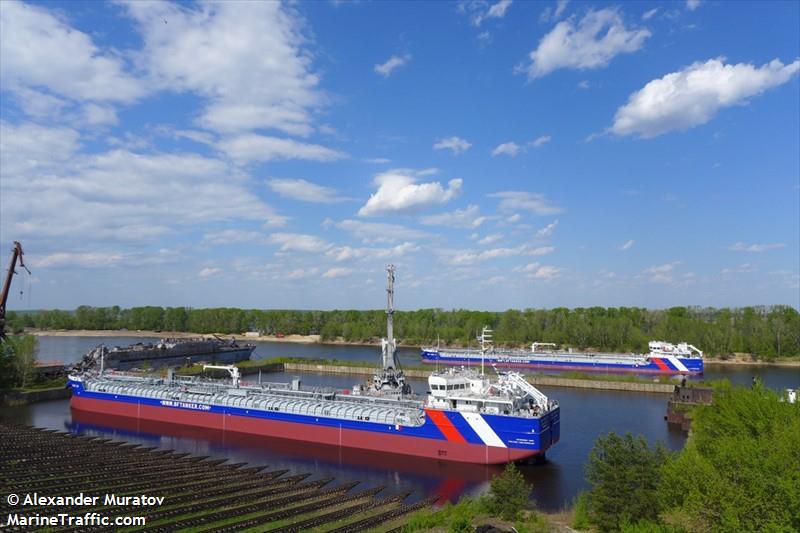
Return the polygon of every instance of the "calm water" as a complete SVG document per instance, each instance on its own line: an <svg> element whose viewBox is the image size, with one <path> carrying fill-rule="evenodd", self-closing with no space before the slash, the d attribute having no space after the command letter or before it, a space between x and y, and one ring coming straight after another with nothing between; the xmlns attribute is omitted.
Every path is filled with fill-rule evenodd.
<svg viewBox="0 0 800 533"><path fill-rule="evenodd" d="M177 430L170 426L152 425L144 426L125 420L72 419L68 400L36 404L23 408L0 410L1 417L33 425L95 435L199 454L293 470L299 472L312 472L319 477L336 477L338 481L361 480L364 486L384 485L391 494L413 491L414 498L435 494L451 499L485 490L496 467L460 465L303 445L277 440L237 438L205 431ZM583 466L593 443L598 435L611 431L641 434L651 442L661 441L675 451L685 443L683 434L668 428L664 420L667 396L663 395L541 387L544 393L557 399L561 406L561 441L548 452L546 464L521 466L524 475L534 486L533 497L544 510L558 510L568 504L580 489L585 488ZM259 343L254 357L267 358L282 356L377 361L380 348L364 346L329 346L282 343ZM111 346L151 340L146 339L83 337L40 337L40 359L59 359L65 362L76 361L89 349L102 342ZM747 385L756 374L769 386L777 388L797 387L800 382L800 370L768 367L710 367L705 378L725 378ZM339 388L348 388L361 378L354 376L300 374L304 385L327 385ZM400 358L409 365L419 361L416 349L402 349ZM265 381L285 381L292 377L288 374L264 374ZM412 380L412 387L419 392L426 390L424 380Z"/></svg>

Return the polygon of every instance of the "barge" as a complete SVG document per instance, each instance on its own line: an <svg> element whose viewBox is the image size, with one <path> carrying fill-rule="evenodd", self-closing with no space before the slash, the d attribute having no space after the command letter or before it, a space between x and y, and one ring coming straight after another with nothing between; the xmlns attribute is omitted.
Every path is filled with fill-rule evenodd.
<svg viewBox="0 0 800 533"><path fill-rule="evenodd" d="M423 363L436 364L476 366L481 365L490 365L502 368L518 368L536 371L545 370L620 372L640 374L702 374L704 368L702 351L690 344L683 342L676 345L662 341L649 341L649 354L600 353L557 350L555 344L533 342L530 351L499 349L492 345L492 330L485 326L479 338L480 350L456 349L441 349L437 347L424 347L420 350Z"/></svg>

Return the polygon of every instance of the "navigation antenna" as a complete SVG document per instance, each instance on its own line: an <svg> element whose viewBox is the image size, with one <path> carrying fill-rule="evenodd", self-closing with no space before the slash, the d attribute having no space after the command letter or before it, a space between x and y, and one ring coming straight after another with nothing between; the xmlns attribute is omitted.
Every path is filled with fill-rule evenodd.
<svg viewBox="0 0 800 533"><path fill-rule="evenodd" d="M484 362L485 354L492 348L493 336L492 337L493 332L488 326L484 326L481 333L480 337L477 338L480 342L481 350L481 375L484 375Z"/></svg>

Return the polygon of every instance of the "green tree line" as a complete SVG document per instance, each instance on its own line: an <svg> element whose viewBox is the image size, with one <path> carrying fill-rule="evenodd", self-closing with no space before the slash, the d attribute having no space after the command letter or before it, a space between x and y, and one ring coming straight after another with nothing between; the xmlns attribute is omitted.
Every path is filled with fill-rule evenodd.
<svg viewBox="0 0 800 533"><path fill-rule="evenodd" d="M575 528L583 531L592 526L602 531L681 533L720 532L800 532L800 403L789 403L786 397L757 384L751 389L735 387L726 382L715 387L713 404L696 408L693 418L691 435L682 451L671 455L660 443L651 449L643 437L621 436L611 433L598 438L586 464L587 481L592 488L579 497L575 509Z"/></svg>
<svg viewBox="0 0 800 533"><path fill-rule="evenodd" d="M407 344L441 343L445 345L475 345L475 338L485 324L494 329L496 343L509 346L523 346L535 341L550 342L573 348L645 352L648 340L688 341L711 355L750 353L767 360L800 356L800 313L790 306L729 308L678 307L662 310L628 307L605 307L509 310L502 312L430 309L397 312L395 316L395 335ZM248 310L235 308L137 307L129 308L80 306L74 311L52 310L9 313L7 320L10 329L19 331L26 327L42 329L117 329L196 332L201 333L240 333L246 331L306 335L319 334L325 341L340 337L349 342L362 342L381 337L385 331L385 312L380 310Z"/></svg>

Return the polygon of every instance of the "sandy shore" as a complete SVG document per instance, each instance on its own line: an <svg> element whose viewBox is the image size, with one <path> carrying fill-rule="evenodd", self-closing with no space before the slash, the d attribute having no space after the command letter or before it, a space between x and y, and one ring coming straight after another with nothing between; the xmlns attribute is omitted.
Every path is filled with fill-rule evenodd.
<svg viewBox="0 0 800 533"><path fill-rule="evenodd" d="M203 334L182 332L131 330L32 330L27 332L35 336L88 337L122 337L187 338L203 336L211 336L211 334ZM366 345L377 346L380 342L366 343L347 342L340 338L335 340L328 340L323 343L319 335L287 335L280 337L269 335L254 337L237 334L218 334L218 336L229 339L233 336L237 340L255 342L282 342L306 344L326 344L362 346ZM747 354L735 354L732 358L724 359L709 357L705 357L705 364L725 366L767 366L800 368L800 361L796 360L775 362L755 361ZM420 346L398 343L402 347L418 347Z"/></svg>

